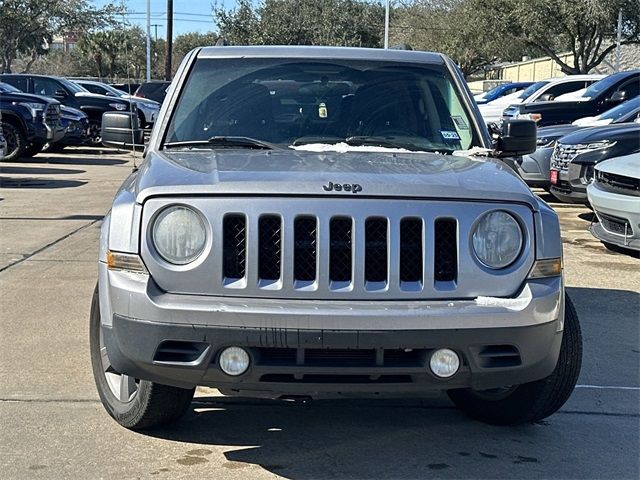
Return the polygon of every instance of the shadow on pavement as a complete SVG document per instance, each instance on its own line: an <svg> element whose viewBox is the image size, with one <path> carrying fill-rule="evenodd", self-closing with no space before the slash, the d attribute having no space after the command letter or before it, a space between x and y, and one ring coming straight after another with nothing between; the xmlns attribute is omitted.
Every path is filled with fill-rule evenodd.
<svg viewBox="0 0 640 480"><path fill-rule="evenodd" d="M0 173L7 174L25 174L38 175L61 174L69 175L85 173L86 170L62 168L31 167L31 166L0 166Z"/></svg>
<svg viewBox="0 0 640 480"><path fill-rule="evenodd" d="M638 412L632 395L613 406L595 390L581 389L580 395L589 397L587 403L575 405L537 424L512 427L496 427L469 420L444 397L426 399L317 400L306 404L235 397L196 397L190 413L181 421L167 428L145 431L145 435L176 441L224 448L227 462L222 464L222 469L242 469L255 464L275 474L294 479L331 478L421 478L436 476L450 478L636 478L640 470L634 455L621 457L612 443L623 442L632 451L638 451L637 422ZM640 294L632 291L584 288L567 288L581 320L585 348L582 374L579 383L637 386L639 375L638 357L640 337L638 317ZM207 462L212 450L191 447L175 462L184 466ZM583 408L597 403L597 411Z"/></svg>
<svg viewBox="0 0 640 480"><path fill-rule="evenodd" d="M53 165L91 165L102 166L121 165L127 163L129 160L122 160L115 158L103 158L95 156L85 155L79 155L76 157L58 157L34 158L32 163L47 163Z"/></svg>
<svg viewBox="0 0 640 480"><path fill-rule="evenodd" d="M78 187L88 183L87 181L67 180L44 179L36 178L24 178L0 177L0 188L12 188L35 189L53 189Z"/></svg>

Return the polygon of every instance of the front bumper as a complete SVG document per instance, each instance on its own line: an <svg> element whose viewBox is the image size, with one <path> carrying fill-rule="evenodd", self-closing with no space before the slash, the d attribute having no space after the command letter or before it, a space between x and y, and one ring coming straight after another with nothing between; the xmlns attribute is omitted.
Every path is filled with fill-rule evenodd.
<svg viewBox="0 0 640 480"><path fill-rule="evenodd" d="M515 160L516 170L523 180L531 187L540 187L547 188L550 184L549 176L550 166L550 159L554 148L538 148L534 153L520 157Z"/></svg>
<svg viewBox="0 0 640 480"><path fill-rule="evenodd" d="M109 358L115 370L135 377L186 388L202 385L275 397L289 394L310 395L332 392L418 392L468 387L483 389L529 382L549 376L555 368L562 338L563 303L561 278L528 281L516 298L445 301L359 301L345 302L233 298L167 294L159 290L149 276L108 270L100 264L100 298L102 327ZM245 374L232 378L221 371L216 360L220 351L226 346L241 346L250 353L251 366ZM461 369L449 379L440 379L429 371L430 353L439 348L452 348L462 359Z"/></svg>
<svg viewBox="0 0 640 480"><path fill-rule="evenodd" d="M571 162L567 170L558 170L558 182L555 184L550 184L550 192L562 202L571 203L577 203L588 204L586 188L592 177L593 173L593 164L579 164Z"/></svg>
<svg viewBox="0 0 640 480"><path fill-rule="evenodd" d="M596 184L590 184L587 189L588 199L600 221L591 225L589 229L594 236L604 242L635 250L640 250L640 197L601 190ZM623 226L626 222L627 226L626 233Z"/></svg>

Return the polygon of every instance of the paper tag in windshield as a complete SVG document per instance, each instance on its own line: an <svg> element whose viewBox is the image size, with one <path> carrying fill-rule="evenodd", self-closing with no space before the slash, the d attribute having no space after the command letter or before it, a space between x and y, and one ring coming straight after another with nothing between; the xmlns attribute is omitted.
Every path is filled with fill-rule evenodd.
<svg viewBox="0 0 640 480"><path fill-rule="evenodd" d="M461 116L451 116L452 119L455 123L457 128L461 130L469 130L469 127Z"/></svg>
<svg viewBox="0 0 640 480"><path fill-rule="evenodd" d="M442 137L446 140L460 140L460 138L457 132L455 131L449 131L441 130Z"/></svg>

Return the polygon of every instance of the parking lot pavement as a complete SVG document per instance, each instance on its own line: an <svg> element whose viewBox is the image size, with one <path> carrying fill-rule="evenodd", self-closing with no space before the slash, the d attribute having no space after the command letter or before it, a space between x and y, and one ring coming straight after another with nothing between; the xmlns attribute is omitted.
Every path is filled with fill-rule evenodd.
<svg viewBox="0 0 640 480"><path fill-rule="evenodd" d="M567 284L581 320L584 339L584 361L578 389L559 413L536 425L508 428L492 427L466 419L442 397L430 399L317 401L307 405L222 397L214 390L200 388L191 412L178 426L140 434L121 429L102 409L93 384L88 353L88 316L91 293L96 281L96 255L100 222L118 185L131 170L132 160L129 155L71 150L61 155L40 155L27 162L0 165L0 468L1 478L271 478L278 476L295 479L333 478L639 478L640 441L640 260L606 250L586 230L591 214L585 207L554 204L562 219Z"/></svg>

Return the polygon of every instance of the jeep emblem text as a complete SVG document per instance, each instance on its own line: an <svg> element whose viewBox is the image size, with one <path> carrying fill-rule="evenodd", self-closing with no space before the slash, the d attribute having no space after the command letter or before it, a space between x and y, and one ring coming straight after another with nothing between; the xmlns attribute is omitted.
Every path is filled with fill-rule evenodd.
<svg viewBox="0 0 640 480"><path fill-rule="evenodd" d="M339 191L351 192L355 194L362 191L362 186L359 184L341 184L330 182L329 181L328 185L323 185L323 189L326 191L332 191L341 192Z"/></svg>

